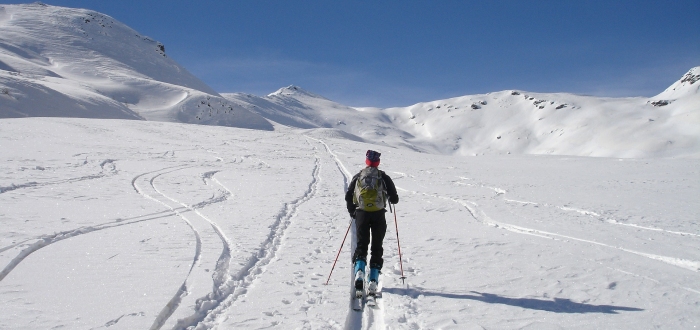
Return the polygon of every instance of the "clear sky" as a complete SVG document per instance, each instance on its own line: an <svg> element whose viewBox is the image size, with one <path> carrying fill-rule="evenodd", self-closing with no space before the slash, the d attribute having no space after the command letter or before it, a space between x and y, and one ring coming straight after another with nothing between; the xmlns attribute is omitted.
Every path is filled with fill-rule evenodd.
<svg viewBox="0 0 700 330"><path fill-rule="evenodd" d="M450 97L512 89L540 92L567 92L604 96L654 96L662 91L692 67L700 65L700 0L653 1L649 0L625 1L544 0L536 1L427 1L363 1L201 0L197 1L175 0L43 0L46 4L91 9L104 13L165 44L166 53L219 92L246 92L262 96L292 84L347 105L356 106L403 106Z"/></svg>

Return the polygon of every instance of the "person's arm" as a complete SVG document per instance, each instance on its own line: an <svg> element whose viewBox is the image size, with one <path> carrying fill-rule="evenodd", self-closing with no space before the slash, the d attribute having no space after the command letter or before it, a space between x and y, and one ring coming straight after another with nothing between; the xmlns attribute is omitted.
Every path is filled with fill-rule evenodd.
<svg viewBox="0 0 700 330"><path fill-rule="evenodd" d="M399 196L398 196L396 188L392 180L386 173L382 172L382 176L385 184L386 185L387 193L389 197L389 202L392 204L397 204L399 201Z"/></svg>
<svg viewBox="0 0 700 330"><path fill-rule="evenodd" d="M354 176L350 184L346 193L345 198L347 209L350 215L350 216L354 218L355 211L357 206L354 204L353 197L357 179L357 176Z"/></svg>

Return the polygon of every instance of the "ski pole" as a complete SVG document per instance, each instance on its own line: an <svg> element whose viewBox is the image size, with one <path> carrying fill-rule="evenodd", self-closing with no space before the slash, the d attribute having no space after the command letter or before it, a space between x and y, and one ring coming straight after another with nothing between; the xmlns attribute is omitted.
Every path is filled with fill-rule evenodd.
<svg viewBox="0 0 700 330"><path fill-rule="evenodd" d="M333 271L337 262L339 255L341 252L345 241L352 225L354 221L354 218L351 218L351 220L343 240L341 244L340 248L338 252L333 265L326 283L324 284L327 285L328 285L330 279Z"/></svg>
<svg viewBox="0 0 700 330"><path fill-rule="evenodd" d="M395 221L396 232L397 238L398 250L400 259L400 263L401 275L400 279L402 279L402 283L405 284L405 280L406 278L404 275L402 263L402 256L401 252L399 235L396 214L396 209L394 204L393 210Z"/></svg>

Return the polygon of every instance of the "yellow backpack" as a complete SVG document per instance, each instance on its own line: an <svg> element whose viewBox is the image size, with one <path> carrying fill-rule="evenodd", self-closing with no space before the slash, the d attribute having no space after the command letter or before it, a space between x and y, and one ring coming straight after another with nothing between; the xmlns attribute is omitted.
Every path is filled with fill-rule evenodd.
<svg viewBox="0 0 700 330"><path fill-rule="evenodd" d="M359 174L355 187L353 198L354 203L358 205L358 209L370 212L374 212L384 209L386 204L386 188L384 182L381 177L380 171L375 167L365 167Z"/></svg>

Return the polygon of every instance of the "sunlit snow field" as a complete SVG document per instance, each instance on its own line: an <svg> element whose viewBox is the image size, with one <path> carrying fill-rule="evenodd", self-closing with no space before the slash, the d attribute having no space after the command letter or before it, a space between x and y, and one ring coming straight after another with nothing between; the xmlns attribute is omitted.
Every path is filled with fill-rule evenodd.
<svg viewBox="0 0 700 330"><path fill-rule="evenodd" d="M258 329L262 328L355 329L596 329L691 329L700 325L700 177L697 159L631 159L518 155L468 157L431 155L325 137L323 131L276 128L276 132L143 121L32 118L0 120L0 329L158 329L183 328ZM394 179L400 194L397 214L406 283L402 285L393 214L387 213L390 226L384 244L383 296L378 309L355 313L349 307L351 237L346 242L328 286L325 282L350 221L342 198L350 177L362 167L366 149L382 151L382 168Z"/></svg>

